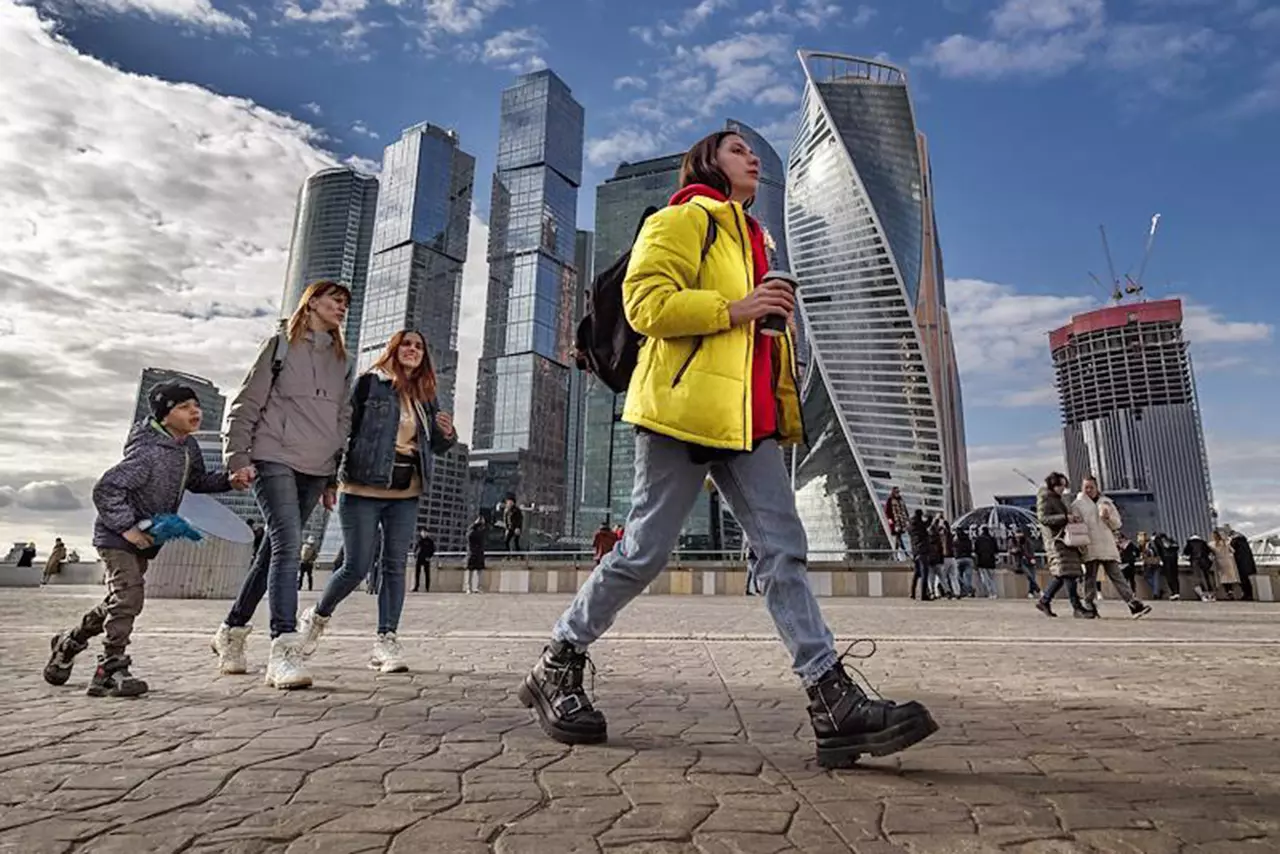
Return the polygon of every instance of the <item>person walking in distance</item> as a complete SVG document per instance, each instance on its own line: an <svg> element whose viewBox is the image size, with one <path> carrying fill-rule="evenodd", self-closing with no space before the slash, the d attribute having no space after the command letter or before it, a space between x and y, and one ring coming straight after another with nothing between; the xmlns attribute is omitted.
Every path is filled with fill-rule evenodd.
<svg viewBox="0 0 1280 854"><path fill-rule="evenodd" d="M67 552L66 547L61 538L56 538L55 543L48 558L47 557L41 583L42 585L47 584L51 577L57 574L61 571L62 565L67 561Z"/></svg>
<svg viewBox="0 0 1280 854"><path fill-rule="evenodd" d="M229 477L227 471L208 473L194 435L201 427L202 413L196 393L189 386L162 382L147 393L151 417L136 423L129 434L123 459L103 474L92 491L96 512L93 541L106 568L107 597L82 617L78 626L52 637L52 654L42 673L46 683L63 686L71 676L74 658L86 649L91 638L104 634L103 651L87 691L90 696L134 697L148 692L148 683L131 675L132 658L126 654L135 620L143 610L145 599L145 577L149 561L158 556L161 546L164 517L177 511L186 490L196 493L217 493L246 488L252 473L242 470Z"/></svg>
<svg viewBox="0 0 1280 854"><path fill-rule="evenodd" d="M1031 543L1024 532L1019 530L1010 538L1008 552L1011 569L1027 579L1029 588L1028 598L1038 599L1042 592L1037 580L1035 558Z"/></svg>
<svg viewBox="0 0 1280 854"><path fill-rule="evenodd" d="M357 381L351 396L351 432L341 470L339 509L344 545L351 550L342 570L332 574L318 603L304 612L299 624L304 656L313 655L338 606L370 575L374 576L374 593L378 596L377 629L368 666L387 674L408 670L397 634L406 594L405 567L421 497L429 491L435 455L445 454L456 441L451 414L439 411L436 400L437 380L424 337L414 330L401 330L392 335L378 359Z"/></svg>
<svg viewBox="0 0 1280 854"><path fill-rule="evenodd" d="M610 527L606 520L600 526L593 538L593 549L594 561L597 565L615 546L618 540L617 535Z"/></svg>
<svg viewBox="0 0 1280 854"><path fill-rule="evenodd" d="M419 529L415 547L415 575L413 592L419 592L421 588L426 592L430 592L430 562L435 553L436 547L435 542L426 529Z"/></svg>
<svg viewBox="0 0 1280 854"><path fill-rule="evenodd" d="M1204 602L1215 601L1216 597L1214 593L1216 586L1213 580L1213 574L1214 552L1206 541L1198 535L1192 535L1188 540L1182 551L1182 555L1186 557L1197 581L1193 588L1198 597Z"/></svg>
<svg viewBox="0 0 1280 854"><path fill-rule="evenodd" d="M1255 597L1252 583L1252 579L1257 573L1256 559L1247 538L1242 533L1232 531L1228 526L1226 530L1234 555L1239 574L1244 601L1254 601Z"/></svg>
<svg viewBox="0 0 1280 854"><path fill-rule="evenodd" d="M998 593L995 578L995 572L999 550L998 543L987 526L983 526L974 542L974 552L977 571L977 577L986 593L988 599L998 599Z"/></svg>
<svg viewBox="0 0 1280 854"><path fill-rule="evenodd" d="M893 544L895 560L905 560L904 537L908 537L909 517L907 505L901 494L899 487L893 486L884 508L885 517L888 524Z"/></svg>
<svg viewBox="0 0 1280 854"><path fill-rule="evenodd" d="M1117 544L1120 556L1121 572L1131 590L1136 590L1137 563L1140 559L1140 552L1137 545L1124 534L1120 532L1117 536Z"/></svg>
<svg viewBox="0 0 1280 854"><path fill-rule="evenodd" d="M468 594L481 592L481 574L485 567L485 543L488 525L484 516L480 513L470 525L467 532L467 541L464 586L464 593Z"/></svg>
<svg viewBox="0 0 1280 854"><path fill-rule="evenodd" d="M303 579L305 575L308 591L313 589L313 577L314 564L318 556L318 549L315 542L314 537L308 536L302 547L300 554L298 585L298 590L302 590Z"/></svg>
<svg viewBox="0 0 1280 854"><path fill-rule="evenodd" d="M973 557L974 545L967 530L961 529L954 532L954 536L958 581L962 596L974 597L976 593L974 582L974 561Z"/></svg>
<svg viewBox="0 0 1280 854"><path fill-rule="evenodd" d="M1163 559L1158 544L1158 535L1154 538L1144 531L1139 531L1137 540L1144 578L1152 594L1152 599L1158 600L1162 598L1161 592L1162 584L1162 569Z"/></svg>
<svg viewBox="0 0 1280 854"><path fill-rule="evenodd" d="M920 584L920 601L929 601L933 599L931 584L932 566L930 555L930 534L928 524L924 518L923 510L918 508L914 512L910 520L908 530L912 553L913 567L913 576L911 584L911 598L916 599L917 582Z"/></svg>
<svg viewBox="0 0 1280 854"><path fill-rule="evenodd" d="M1221 586L1227 599L1243 598L1243 591L1238 598L1233 589L1241 586L1239 569L1236 562L1234 551L1228 538L1221 529L1215 529L1212 534L1211 546L1214 556L1214 564L1217 570L1218 582Z"/></svg>
<svg viewBox="0 0 1280 854"><path fill-rule="evenodd" d="M1095 477L1084 478L1081 491L1070 509L1088 527L1089 545L1084 549L1083 599L1085 608L1097 614L1095 595L1100 572L1105 573L1135 619L1150 614L1151 608L1138 599L1120 571L1119 564L1121 556L1116 537L1122 523L1118 509L1112 500L1101 493Z"/></svg>
<svg viewBox="0 0 1280 854"><path fill-rule="evenodd" d="M1081 518L1068 507L1065 496L1070 484L1066 475L1055 472L1049 475L1037 494L1037 518L1041 528L1047 561L1052 579L1035 606L1047 616L1055 617L1050 604L1057 594L1065 585L1076 617L1094 618L1094 613L1083 608L1080 602L1077 584L1083 572L1083 557L1081 549L1066 542L1067 527L1071 523L1079 523Z"/></svg>
<svg viewBox="0 0 1280 854"><path fill-rule="evenodd" d="M940 545L942 562L940 576L943 593L949 599L960 598L961 594L959 582L958 564L955 555L955 544L954 535L950 525L940 514L935 519L934 523Z"/></svg>
<svg viewBox="0 0 1280 854"><path fill-rule="evenodd" d="M523 512L516 502L516 497L512 494L508 494L505 499L502 512L502 520L504 531L504 548L508 553L520 551L521 547L520 538L523 526Z"/></svg>
<svg viewBox="0 0 1280 854"><path fill-rule="evenodd" d="M338 462L350 431L351 413L347 352L341 335L351 294L343 284L321 280L308 286L283 331L265 341L231 405L227 421L224 448L229 470L255 472L254 491L268 531L232 607L210 643L223 674L248 673L245 649L253 614L264 595L268 598L272 644L265 676L266 684L283 690L311 686L297 631L297 583L303 526L322 497L326 510L335 507Z"/></svg>
<svg viewBox="0 0 1280 854"><path fill-rule="evenodd" d="M645 339L627 394L623 419L636 426L635 483L624 543L604 557L553 628L548 647L518 688L519 699L534 710L545 733L563 743L597 743L607 740L606 718L593 705L584 685L589 646L607 632L621 610L664 570L683 524L702 491L708 472L738 521L753 552L765 602L809 699L808 712L817 743L817 762L824 767L845 766L860 754L888 755L915 744L937 730L923 705L873 700L848 676L806 577L807 542L780 445L798 444L803 438L793 340L785 325L774 337L757 326L769 315L790 319L796 303L791 285L770 277L763 230L746 212L757 189L761 164L741 135L725 130L702 139L684 156L678 189L669 206L647 218L633 248L623 288L626 319Z"/></svg>
<svg viewBox="0 0 1280 854"><path fill-rule="evenodd" d="M1156 533L1153 543L1155 554L1159 556L1161 564L1161 578L1163 585L1169 592L1170 601L1180 601L1179 554L1180 550L1177 544L1165 533Z"/></svg>

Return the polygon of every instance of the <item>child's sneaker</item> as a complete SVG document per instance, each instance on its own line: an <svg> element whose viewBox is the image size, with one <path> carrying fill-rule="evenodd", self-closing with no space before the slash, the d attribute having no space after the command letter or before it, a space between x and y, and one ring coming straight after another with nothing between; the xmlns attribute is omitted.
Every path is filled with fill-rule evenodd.
<svg viewBox="0 0 1280 854"><path fill-rule="evenodd" d="M87 691L88 696L101 697L136 697L148 692L148 683L132 676L129 672L131 657L123 656L99 656L97 667Z"/></svg>
<svg viewBox="0 0 1280 854"><path fill-rule="evenodd" d="M410 669L403 658L402 648L394 632L387 633L378 635L369 663L370 667L384 673L394 673L405 672Z"/></svg>
<svg viewBox="0 0 1280 854"><path fill-rule="evenodd" d="M319 642L331 618L317 614L314 607L310 607L303 612L298 624L298 633L302 639L301 644L301 649L303 657L309 657L316 651Z"/></svg>
<svg viewBox="0 0 1280 854"><path fill-rule="evenodd" d="M51 656L43 671L43 677L48 684L56 686L64 685L69 679L72 672L74 657L85 650L88 644L76 640L73 631L66 631L54 636L51 640Z"/></svg>
<svg viewBox="0 0 1280 854"><path fill-rule="evenodd" d="M231 627L224 623L218 629L211 641L211 650L219 657L219 673L231 675L248 673L245 649L247 638L253 626Z"/></svg>

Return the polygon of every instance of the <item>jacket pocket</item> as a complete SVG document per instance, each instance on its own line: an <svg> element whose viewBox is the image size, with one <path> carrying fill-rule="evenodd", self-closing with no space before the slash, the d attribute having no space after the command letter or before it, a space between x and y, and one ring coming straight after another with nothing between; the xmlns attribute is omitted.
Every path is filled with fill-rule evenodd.
<svg viewBox="0 0 1280 854"><path fill-rule="evenodd" d="M670 387L674 388L678 386L703 344L705 338L699 337L696 340L690 352L674 375Z"/></svg>

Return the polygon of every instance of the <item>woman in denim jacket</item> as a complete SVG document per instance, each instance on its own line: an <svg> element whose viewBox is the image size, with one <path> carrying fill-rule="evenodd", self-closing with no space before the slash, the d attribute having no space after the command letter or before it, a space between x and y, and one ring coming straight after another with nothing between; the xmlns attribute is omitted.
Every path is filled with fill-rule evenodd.
<svg viewBox="0 0 1280 854"><path fill-rule="evenodd" d="M332 575L319 602L301 615L302 654L312 655L337 605L353 592L372 570L378 580L378 633L368 665L385 673L407 671L396 633L406 593L405 570L408 551L415 531L419 499L429 488L435 454L445 454L457 439L450 414L438 411L436 400L436 378L422 334L411 330L396 332L373 367L357 381L352 398L352 426L340 478L339 509L347 558L342 568ZM380 567L372 566L380 544Z"/></svg>

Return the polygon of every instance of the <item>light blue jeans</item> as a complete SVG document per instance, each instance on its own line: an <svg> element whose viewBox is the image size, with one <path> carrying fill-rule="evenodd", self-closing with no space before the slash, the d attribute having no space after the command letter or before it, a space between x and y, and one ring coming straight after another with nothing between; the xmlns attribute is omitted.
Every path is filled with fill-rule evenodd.
<svg viewBox="0 0 1280 854"><path fill-rule="evenodd" d="M381 566L376 568L379 577L378 592L378 634L397 632L406 593L405 572L408 550L415 530L418 504L418 498L384 499L370 498L343 493L339 497L339 512L343 533L346 559L342 567L331 576L315 611L322 617L330 617L337 605L350 595L375 568L373 564L381 538Z"/></svg>
<svg viewBox="0 0 1280 854"><path fill-rule="evenodd" d="M763 441L754 451L704 465L691 461L687 444L644 431L636 435L635 476L631 509L625 525L625 539L599 563L553 629L553 639L584 649L608 631L619 612L665 569L681 529L703 486L708 471L732 511L756 556L755 576L780 637L793 658L793 670L807 687L813 685L837 662L833 639L806 576L807 539L796 508L781 450L774 440Z"/></svg>
<svg viewBox="0 0 1280 854"><path fill-rule="evenodd" d="M972 558L964 557L956 558L958 579L960 595L969 595L975 593L973 573L974 563Z"/></svg>

